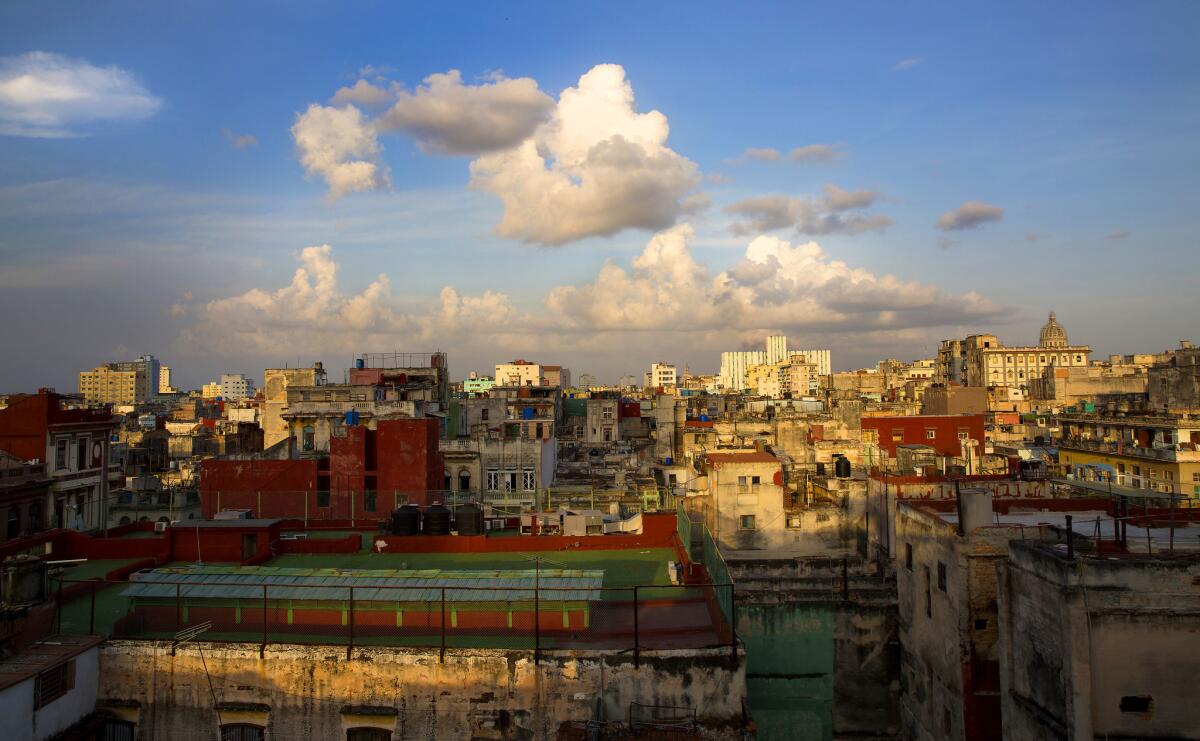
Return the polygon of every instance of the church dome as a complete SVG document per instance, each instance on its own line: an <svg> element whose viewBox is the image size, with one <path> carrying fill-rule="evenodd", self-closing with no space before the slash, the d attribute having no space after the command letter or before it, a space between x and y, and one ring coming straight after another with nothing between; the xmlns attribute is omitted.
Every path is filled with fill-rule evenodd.
<svg viewBox="0 0 1200 741"><path fill-rule="evenodd" d="M1066 347L1068 344L1067 334L1064 328L1057 322L1055 314L1052 310L1049 314L1048 322L1043 326L1040 333L1039 346L1048 348L1053 347Z"/></svg>

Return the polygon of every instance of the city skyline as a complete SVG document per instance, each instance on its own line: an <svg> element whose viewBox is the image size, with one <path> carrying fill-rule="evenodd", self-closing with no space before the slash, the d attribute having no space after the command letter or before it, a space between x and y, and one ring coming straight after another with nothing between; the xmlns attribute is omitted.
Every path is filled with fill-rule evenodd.
<svg viewBox="0 0 1200 741"><path fill-rule="evenodd" d="M0 392L71 386L78 370L147 353L169 360L184 388L227 373L322 359L333 368L357 352L398 349L448 352L456 378L516 357L535 357L610 381L661 359L715 373L723 350L758 347L766 334L784 333L795 346L830 347L838 370L935 356L939 339L991 331L1008 344L1032 344L1049 310L1100 358L1115 353L1162 352L1188 336L1196 302L1185 288L1200 265L1186 238L1197 155L1186 137L1198 115L1188 57L1194 7L1170 3L1151 16L1116 4L1091 5L1086 15L1019 4L1001 17L979 9L881 8L846 32L844 9L763 10L758 17L724 18L717 8L698 7L684 20L664 8L586 17L579 10L486 10L453 20L434 11L414 19L389 8L294 10L268 52L251 41L280 23L269 9L216 5L187 12L132 3L109 10L12 5L0 10L0 22L13 31L0 40L0 166L0 309L8 315L0 340L24 352L0 371ZM366 23L409 29L403 40L354 34ZM1140 294L1129 286L1155 287L1153 312Z"/></svg>

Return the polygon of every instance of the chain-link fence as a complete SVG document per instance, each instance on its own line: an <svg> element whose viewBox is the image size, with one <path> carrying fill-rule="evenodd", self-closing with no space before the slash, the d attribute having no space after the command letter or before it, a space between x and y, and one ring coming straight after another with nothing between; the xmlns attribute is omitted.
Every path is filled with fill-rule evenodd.
<svg viewBox="0 0 1200 741"><path fill-rule="evenodd" d="M95 634L116 638L173 639L182 634L204 641L346 645L348 653L356 646L419 646L444 651L448 648L507 648L533 651L588 648L628 650L687 649L733 646L735 639L726 606L733 604L731 583L602 587L594 572L548 570L544 572L484 572L460 585L436 577L407 579L403 586L388 585L385 578L351 577L363 583L347 585L324 575L320 585L266 575L256 579L209 573L182 577L175 573L147 572L131 581L54 579L52 585L58 633Z"/></svg>

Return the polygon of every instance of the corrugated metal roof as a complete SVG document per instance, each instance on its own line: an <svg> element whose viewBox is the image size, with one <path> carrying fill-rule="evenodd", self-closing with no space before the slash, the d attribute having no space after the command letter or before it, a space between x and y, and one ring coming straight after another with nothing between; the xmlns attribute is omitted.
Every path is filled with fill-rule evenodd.
<svg viewBox="0 0 1200 741"><path fill-rule="evenodd" d="M603 570L495 570L471 571L360 569L311 569L276 567L205 567L164 568L140 571L130 576L131 585L122 592L125 597L174 598L180 582L179 595L194 599L262 599L265 584L268 599L342 601L350 599L352 590L355 602L416 602L441 601L443 588L447 601L533 601L535 584L539 587L541 600L598 601L604 574Z"/></svg>

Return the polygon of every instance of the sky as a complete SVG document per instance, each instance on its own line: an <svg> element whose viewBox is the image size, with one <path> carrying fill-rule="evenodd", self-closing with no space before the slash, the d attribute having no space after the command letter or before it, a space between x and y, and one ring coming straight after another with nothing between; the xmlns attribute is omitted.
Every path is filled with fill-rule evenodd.
<svg viewBox="0 0 1200 741"><path fill-rule="evenodd" d="M1200 12L1196 3L791 3L775 5L588 3L430 8L384 3L15 3L0 4L0 347L0 392L75 388L78 370L151 352L175 369L177 386L196 387L220 374L322 360L329 368L347 367L357 352L446 351L454 379L520 356L611 381L661 360L715 373L722 350L758 349L767 334L785 333L793 347L829 347L839 370L935 355L938 340L990 331L1009 344L1034 343L1049 310L1093 355L1162 351L1195 334L1200 147L1200 69L1194 55Z"/></svg>

